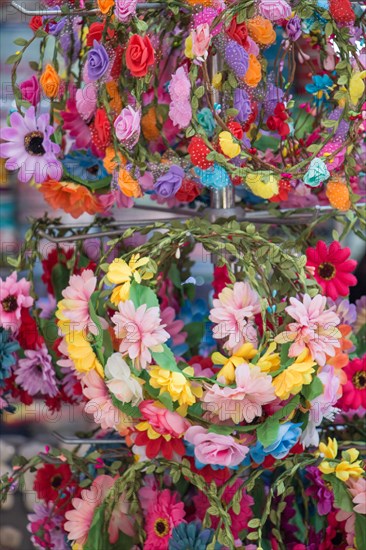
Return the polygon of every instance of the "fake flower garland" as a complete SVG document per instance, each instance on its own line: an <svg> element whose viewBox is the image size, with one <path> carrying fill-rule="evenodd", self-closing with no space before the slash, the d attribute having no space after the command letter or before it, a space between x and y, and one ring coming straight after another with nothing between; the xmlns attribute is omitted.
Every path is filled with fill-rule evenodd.
<svg viewBox="0 0 366 550"><path fill-rule="evenodd" d="M99 2L100 14L78 17L59 16L32 20L33 37L29 40L19 38L15 42L21 49L7 60L13 66L12 81L17 110L9 116L9 127L2 130L1 156L7 158L6 168L17 171L20 182L35 181L49 203L72 214L109 212L112 206L129 207L144 194L171 206L180 202L192 202L208 189L235 185L238 193L244 186L247 203L265 200L303 206L321 203L343 210L352 209L359 198L364 168L360 138L363 132L365 53L362 39L365 29L362 11L357 4L342 2L244 0L235 2L165 2L164 6L138 11L136 2ZM40 63L30 62L33 73L28 80L18 83L17 70L28 48L35 41L40 42ZM46 44L54 43L54 58L43 60ZM297 86L300 70L306 72L305 93ZM317 51L316 67L310 54ZM215 63L220 67L216 72L210 69Z"/></svg>

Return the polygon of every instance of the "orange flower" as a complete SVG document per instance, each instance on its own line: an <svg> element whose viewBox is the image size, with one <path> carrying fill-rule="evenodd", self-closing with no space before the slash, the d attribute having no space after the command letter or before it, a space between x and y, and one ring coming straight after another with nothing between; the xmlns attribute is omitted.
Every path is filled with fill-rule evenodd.
<svg viewBox="0 0 366 550"><path fill-rule="evenodd" d="M60 78L52 65L47 64L45 69L43 73L40 78L40 83L43 91L45 95L49 98L54 98L58 95L60 84Z"/></svg>
<svg viewBox="0 0 366 550"><path fill-rule="evenodd" d="M138 182L131 175L128 171L122 168L119 172L118 179L118 183L121 190L126 196L131 197L137 198L142 196L141 188Z"/></svg>
<svg viewBox="0 0 366 550"><path fill-rule="evenodd" d="M273 28L271 21L261 16L257 16L247 21L247 26L248 32L252 39L260 45L269 45L276 41L276 34Z"/></svg>
<svg viewBox="0 0 366 550"><path fill-rule="evenodd" d="M122 109L123 106L121 98L119 94L118 86L116 81L112 80L106 83L106 88L108 93L110 97L111 98L109 103L112 110L119 114Z"/></svg>
<svg viewBox="0 0 366 550"><path fill-rule="evenodd" d="M338 209L342 211L347 211L351 206L350 195L348 187L346 183L340 179L336 178L338 179L333 179L328 182L326 188L326 195L329 201L331 206Z"/></svg>
<svg viewBox="0 0 366 550"><path fill-rule="evenodd" d="M208 7L212 5L212 0L187 0L187 3L191 5L192 6L200 5L201 6Z"/></svg>
<svg viewBox="0 0 366 550"><path fill-rule="evenodd" d="M98 0L98 7L102 14L107 14L114 5L114 0Z"/></svg>
<svg viewBox="0 0 366 550"><path fill-rule="evenodd" d="M249 54L249 64L248 69L243 79L246 84L251 87L256 87L261 80L262 74L261 68L261 64L253 54Z"/></svg>
<svg viewBox="0 0 366 550"><path fill-rule="evenodd" d="M86 212L92 215L104 210L97 197L90 192L85 186L70 182L63 182L51 179L49 179L41 184L39 189L43 194L46 201L55 209L60 208L71 215L75 218Z"/></svg>
<svg viewBox="0 0 366 550"><path fill-rule="evenodd" d="M156 141L160 136L160 132L157 126L157 117L156 108L153 106L148 109L148 111L143 116L141 120L141 125L143 134L146 140L151 141Z"/></svg>
<svg viewBox="0 0 366 550"><path fill-rule="evenodd" d="M104 156L103 163L104 167L109 174L112 174L114 171L118 166L118 165L125 166L126 162L126 158L119 152L116 152L113 146L108 146L106 150L105 157ZM114 160L116 156L118 156L120 160L120 164L115 160Z"/></svg>
<svg viewBox="0 0 366 550"><path fill-rule="evenodd" d="M337 348L335 356L331 357L327 357L327 364L333 366L336 372L340 379L342 386L347 382L347 378L346 374L342 369L348 364L350 360L347 350L349 350L354 346L351 340L347 339L347 336L351 333L352 329L349 325L343 324L337 327L340 331L342 335L340 342L340 348Z"/></svg>

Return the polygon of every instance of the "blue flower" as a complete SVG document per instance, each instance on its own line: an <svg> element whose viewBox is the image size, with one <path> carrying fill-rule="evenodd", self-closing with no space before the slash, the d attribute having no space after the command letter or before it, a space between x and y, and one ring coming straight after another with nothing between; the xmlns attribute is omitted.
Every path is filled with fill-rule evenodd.
<svg viewBox="0 0 366 550"><path fill-rule="evenodd" d="M197 119L199 123L205 131L208 137L212 137L213 134L216 126L216 123L213 115L210 109L206 107L203 107L197 114Z"/></svg>
<svg viewBox="0 0 366 550"><path fill-rule="evenodd" d="M208 318L209 312L208 306L205 300L201 299L197 299L192 302L186 300L178 315L178 318L183 321L185 325L186 325L192 322L201 322Z"/></svg>
<svg viewBox="0 0 366 550"><path fill-rule="evenodd" d="M214 165L206 170L196 167L195 170L196 175L200 178L202 184L206 187L210 188L221 189L227 187L230 183L230 179L228 174L224 168L219 165L215 163Z"/></svg>
<svg viewBox="0 0 366 550"><path fill-rule="evenodd" d="M16 362L16 358L14 354L19 348L18 342L11 340L11 336L9 331L0 328L0 387L4 387L5 381L11 374L11 368Z"/></svg>
<svg viewBox="0 0 366 550"><path fill-rule="evenodd" d="M330 98L330 93L335 85L328 75L314 75L312 78L312 83L305 86L306 91L312 94L314 97L315 104L318 106Z"/></svg>
<svg viewBox="0 0 366 550"><path fill-rule="evenodd" d="M169 550L206 550L208 544L212 541L215 531L209 528L203 529L200 521L195 521L188 523L181 523L175 527L172 532L172 535L169 541ZM214 550L219 550L223 547L219 543L215 543Z"/></svg>
<svg viewBox="0 0 366 550"><path fill-rule="evenodd" d="M303 179L305 184L311 187L318 187L321 183L329 178L330 174L328 170L324 161L317 157L312 160L306 173Z"/></svg>
<svg viewBox="0 0 366 550"><path fill-rule="evenodd" d="M250 454L254 462L261 464L267 455L270 455L276 459L280 459L284 458L298 441L302 432L299 423L286 422L280 426L278 434L275 442L265 448L259 441L250 449Z"/></svg>
<svg viewBox="0 0 366 550"><path fill-rule="evenodd" d="M90 150L85 151L74 151L65 156L62 162L65 170L71 179L80 183L87 181L88 182L96 182L105 178L109 178L110 177L103 164L103 160L92 154Z"/></svg>

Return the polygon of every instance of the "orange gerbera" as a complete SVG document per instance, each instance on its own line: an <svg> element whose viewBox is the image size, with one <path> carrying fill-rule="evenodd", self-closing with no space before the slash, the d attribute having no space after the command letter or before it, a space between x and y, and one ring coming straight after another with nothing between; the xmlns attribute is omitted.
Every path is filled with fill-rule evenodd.
<svg viewBox="0 0 366 550"><path fill-rule="evenodd" d="M121 190L126 196L131 197L137 198L142 196L141 188L137 180L135 180L127 170L121 168L119 172L118 179L118 183Z"/></svg>
<svg viewBox="0 0 366 550"><path fill-rule="evenodd" d="M116 152L113 146L108 146L106 150L104 160L103 158L103 163L104 167L109 174L112 174L115 169L117 168L118 164L118 162L114 160L116 156L118 156L120 160L120 165L124 167L126 163L126 159L120 152Z"/></svg>
<svg viewBox="0 0 366 550"><path fill-rule="evenodd" d="M60 208L72 215L72 217L77 218L85 212L92 215L104 210L97 197L90 192L86 187L72 182L65 182L49 179L40 185L39 189L43 194L46 201L55 209Z"/></svg>
<svg viewBox="0 0 366 550"><path fill-rule="evenodd" d="M350 350L353 346L353 342L346 337L351 333L352 329L349 325L344 324L337 327L342 335L340 342L340 348L336 348L336 354L332 357L327 357L327 364L332 365L340 379L342 385L347 382L347 377L342 369L349 363L350 359L347 350Z"/></svg>

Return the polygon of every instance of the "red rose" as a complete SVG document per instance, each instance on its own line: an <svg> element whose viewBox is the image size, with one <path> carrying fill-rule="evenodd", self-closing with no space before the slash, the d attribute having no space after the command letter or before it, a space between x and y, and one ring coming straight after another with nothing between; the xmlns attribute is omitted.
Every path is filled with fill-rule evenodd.
<svg viewBox="0 0 366 550"><path fill-rule="evenodd" d="M103 108L98 108L96 112L94 120L91 126L91 131L93 148L93 152L99 156L103 157L106 149L110 143L111 139L111 127L106 112Z"/></svg>
<svg viewBox="0 0 366 550"><path fill-rule="evenodd" d="M143 38L136 34L130 37L127 47L126 54L126 64L132 75L136 77L142 77L146 75L148 70L148 67L153 64L155 60L154 51L150 39L146 36Z"/></svg>
<svg viewBox="0 0 366 550"><path fill-rule="evenodd" d="M200 193L200 186L193 179L184 179L180 188L175 195L175 198L181 202L188 203L192 202Z"/></svg>
<svg viewBox="0 0 366 550"><path fill-rule="evenodd" d="M238 122L232 121L227 124L227 126L231 133L236 139L240 140L242 139L244 134L243 130L241 126Z"/></svg>
<svg viewBox="0 0 366 550"><path fill-rule="evenodd" d="M213 162L207 160L207 156L210 152L210 150L202 138L198 136L194 136L191 140L188 148L188 152L190 156L191 161L193 165L205 170L213 166Z"/></svg>
<svg viewBox="0 0 366 550"><path fill-rule="evenodd" d="M247 28L245 22L237 23L237 19L235 16L231 21L230 26L227 31L228 36L244 47L247 45L248 37L248 33Z"/></svg>
<svg viewBox="0 0 366 550"><path fill-rule="evenodd" d="M41 26L42 28L43 23L42 16L34 16L30 19L29 26L35 33Z"/></svg>
<svg viewBox="0 0 366 550"><path fill-rule="evenodd" d="M91 24L87 37L87 45L88 47L92 47L95 40L99 42L101 40L104 28L104 23L102 22L96 22ZM115 34L113 29L109 28L108 27L107 33L107 37L105 38L109 39L113 38L114 34Z"/></svg>

